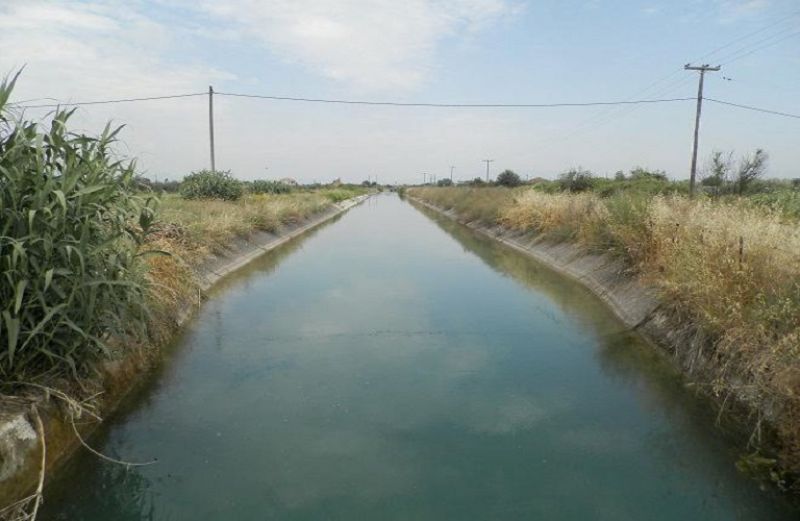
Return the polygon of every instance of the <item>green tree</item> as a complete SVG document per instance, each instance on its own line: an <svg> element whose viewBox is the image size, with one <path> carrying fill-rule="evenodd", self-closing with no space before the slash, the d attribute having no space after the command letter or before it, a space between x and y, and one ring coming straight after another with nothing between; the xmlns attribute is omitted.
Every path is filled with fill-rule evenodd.
<svg viewBox="0 0 800 521"><path fill-rule="evenodd" d="M509 169L505 170L497 176L497 184L503 186L510 187L514 187L519 186L522 182L518 174Z"/></svg>

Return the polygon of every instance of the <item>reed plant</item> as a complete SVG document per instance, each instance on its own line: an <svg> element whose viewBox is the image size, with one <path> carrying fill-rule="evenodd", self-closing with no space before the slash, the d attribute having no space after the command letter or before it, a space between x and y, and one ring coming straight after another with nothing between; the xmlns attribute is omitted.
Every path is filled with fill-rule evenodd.
<svg viewBox="0 0 800 521"><path fill-rule="evenodd" d="M8 103L16 78L0 83L0 281L0 377L7 381L65 373L81 379L94 359L109 352L109 339L142 335L146 306L146 291L140 278L141 246L154 219L154 200L137 194L134 180L135 164L117 160L111 150L119 129L107 128L97 137L69 132L68 124L73 111L57 110L48 126L28 121L12 113Z"/></svg>

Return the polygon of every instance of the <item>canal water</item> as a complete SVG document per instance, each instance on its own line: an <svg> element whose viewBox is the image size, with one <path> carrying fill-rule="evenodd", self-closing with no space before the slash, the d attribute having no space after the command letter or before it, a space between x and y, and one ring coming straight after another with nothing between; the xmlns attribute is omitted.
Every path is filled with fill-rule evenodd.
<svg viewBox="0 0 800 521"><path fill-rule="evenodd" d="M796 520L799 514L777 493L740 474L734 466L741 446L719 429L709 408L686 388L654 349L631 335L590 292L512 250L390 195L376 196L329 224L267 255L225 280L176 342L159 371L91 441L102 452L128 461L159 459L155 465L127 469L82 452L46 488L43 520L533 520Z"/></svg>

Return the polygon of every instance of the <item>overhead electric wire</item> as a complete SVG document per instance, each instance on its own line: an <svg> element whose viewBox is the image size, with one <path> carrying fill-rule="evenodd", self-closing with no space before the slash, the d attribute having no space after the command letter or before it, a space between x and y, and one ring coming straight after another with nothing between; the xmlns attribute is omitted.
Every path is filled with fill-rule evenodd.
<svg viewBox="0 0 800 521"><path fill-rule="evenodd" d="M22 102L12 102L7 105L23 108L55 108L69 106L80 106L121 103L160 100L201 96L208 95L205 91L200 93L193 93L169 95L131 98L126 98L103 100L99 100L72 102L63 102L52 104L26 105Z"/></svg>
<svg viewBox="0 0 800 521"><path fill-rule="evenodd" d="M741 36L713 50L699 58L695 61L700 61L709 58L718 52L749 38L765 31L771 28L784 23L788 20L791 20L792 17L800 15L800 10L789 13L789 14L777 21L761 28ZM779 33L784 32L785 28L777 32Z"/></svg>
<svg viewBox="0 0 800 521"><path fill-rule="evenodd" d="M222 92L215 92L215 95L283 101L336 104L382 106L409 107L454 108L536 108L569 107L598 106L657 103L687 101L694 98L651 99L606 101L582 102L534 103L451 103L373 101L336 99L295 97L249 94Z"/></svg>
<svg viewBox="0 0 800 521"><path fill-rule="evenodd" d="M214 95L271 100L335 104L406 107L459 108L544 108L610 106L652 104L695 100L695 97L685 97L631 100L580 102L537 103L504 103L482 104L378 101L291 97L235 93L215 92ZM89 101L40 105L20 105L21 102L9 103L22 108L35 108L92 105L169 99L202 96L208 96L207 92L159 96ZM799 115L751 106L705 97L709 101L721 104L777 115L800 119ZM673 91L677 85L668 88Z"/></svg>
<svg viewBox="0 0 800 521"><path fill-rule="evenodd" d="M737 55L735 54L723 61L720 65L726 65L744 58L754 53L773 46L795 36L800 36L800 31L797 31L786 35L781 38L749 50L742 54ZM741 51L746 49L740 49Z"/></svg>
<svg viewBox="0 0 800 521"><path fill-rule="evenodd" d="M719 104L731 106L754 111L787 117L791 118L800 119L800 115L794 114L778 111L752 106L734 103L716 99L707 97L704 97L704 100L710 101Z"/></svg>

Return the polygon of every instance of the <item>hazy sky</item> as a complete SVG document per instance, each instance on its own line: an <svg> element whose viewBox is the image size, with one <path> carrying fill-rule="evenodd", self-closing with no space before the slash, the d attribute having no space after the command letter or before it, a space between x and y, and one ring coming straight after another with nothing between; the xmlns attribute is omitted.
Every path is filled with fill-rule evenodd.
<svg viewBox="0 0 800 521"><path fill-rule="evenodd" d="M722 72L707 76L707 97L800 114L800 5L797 0L580 0L184 0L72 1L0 0L0 73L26 66L13 99L49 98L71 101L203 92L212 84L217 91L290 96L425 102L484 103L546 103L695 96L698 78L681 67L725 46L701 61L724 64ZM457 180L484 174L483 158L494 158L493 173L508 167L523 175L551 177L572 166L587 167L600 175L637 166L665 169L673 178L687 177L695 103L689 102L618 108L445 109L347 106L217 97L216 102L217 167L244 179L291 176L305 182L342 178L354 182L376 174L380 181L420 182L422 171L445 177L453 164ZM208 165L207 98L196 98L81 107L73 121L78 129L97 132L107 120L126 124L121 152L136 158L150 177L174 178ZM701 156L704 160L713 149L735 150L738 155L762 147L771 154L770 175L800 178L800 121L709 103L704 104ZM45 117L47 109L28 109L28 117Z"/></svg>

